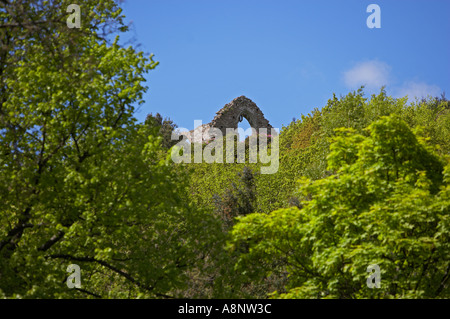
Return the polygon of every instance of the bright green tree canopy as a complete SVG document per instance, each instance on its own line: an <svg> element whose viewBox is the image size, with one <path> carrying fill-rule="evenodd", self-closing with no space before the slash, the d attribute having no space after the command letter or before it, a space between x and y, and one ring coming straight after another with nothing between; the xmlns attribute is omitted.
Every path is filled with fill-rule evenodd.
<svg viewBox="0 0 450 319"><path fill-rule="evenodd" d="M329 169L336 171L334 175L315 181L302 180L303 209L293 208L277 210L269 214L252 214L241 218L232 231L230 247L242 251L236 267L238 271L247 273L254 281L262 280L278 269L285 269L289 275L285 292L274 296L289 298L358 298L376 297L385 298L449 297L450 244L450 164L444 170L442 162L424 142L414 134L402 120L395 116L383 118L369 125L367 137L355 133L350 129L341 129L331 146L329 157ZM366 281L368 277L367 266L377 264L381 271L381 288L367 288Z"/></svg>

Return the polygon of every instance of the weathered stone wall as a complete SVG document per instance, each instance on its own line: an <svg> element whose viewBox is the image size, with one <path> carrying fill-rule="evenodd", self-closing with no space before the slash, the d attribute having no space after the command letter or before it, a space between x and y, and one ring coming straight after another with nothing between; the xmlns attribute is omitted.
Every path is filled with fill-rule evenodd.
<svg viewBox="0 0 450 319"><path fill-rule="evenodd" d="M200 137L204 133L208 133L210 128L217 128L221 130L224 137L226 134L226 129L229 128L236 129L241 118L246 118L251 127L259 131L260 128L267 128L269 134L272 127L267 119L265 118L263 113L256 104L245 96L241 96L236 98L219 110L213 120L209 123L196 128L190 132L191 137L190 140L196 142L204 141Z"/></svg>

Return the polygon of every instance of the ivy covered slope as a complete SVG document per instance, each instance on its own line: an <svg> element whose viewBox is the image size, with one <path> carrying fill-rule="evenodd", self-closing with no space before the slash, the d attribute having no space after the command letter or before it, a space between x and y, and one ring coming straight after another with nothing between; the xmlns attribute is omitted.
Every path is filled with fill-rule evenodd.
<svg viewBox="0 0 450 319"><path fill-rule="evenodd" d="M104 34L99 29L119 33L127 28L122 23L121 9L113 1L83 1L82 29L67 29L65 10L71 1L23 1L0 7L2 45L0 55L0 218L0 296L21 298L148 297L169 297L186 285L186 270L197 265L198 250L202 250L210 227L214 227L214 220L189 204L185 188L187 178L182 168L173 166L161 153L161 141L156 131L135 122L133 106L142 102L144 74L155 67L156 63L131 47L125 48L118 44L118 36L111 44L108 33ZM79 264L82 274L82 286L78 289L68 289L65 280L69 274L65 271L70 264Z"/></svg>
<svg viewBox="0 0 450 319"><path fill-rule="evenodd" d="M405 98L401 99L390 98L382 88L379 94L365 97L362 89L338 98L334 95L322 109L315 109L308 115L301 115L300 119L294 120L289 124L281 129L279 144L280 163L278 172L274 174L259 174L261 163L253 164L247 162L243 164L191 164L194 171L191 180L191 197L194 202L210 209L214 209L213 195L223 196L228 188L238 180L238 174L242 172L245 166L249 167L255 175L256 198L255 211L268 213L280 208L299 205L299 199L297 193L297 180L303 177L315 180L330 176L333 172L327 168L327 157L330 151L331 140L336 136L336 129L343 127L351 128L363 136L369 135L365 129L373 122L384 116L395 114L413 128L421 127L423 136L428 138L427 143L433 146L435 151L441 156L450 154L450 102L443 97L417 101L408 105Z"/></svg>

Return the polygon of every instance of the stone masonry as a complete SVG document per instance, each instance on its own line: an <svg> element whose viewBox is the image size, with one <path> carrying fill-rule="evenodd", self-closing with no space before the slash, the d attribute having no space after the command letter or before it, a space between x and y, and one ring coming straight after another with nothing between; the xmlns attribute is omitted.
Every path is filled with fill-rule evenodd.
<svg viewBox="0 0 450 319"><path fill-rule="evenodd" d="M259 132L259 128L267 128L267 134L270 134L270 130L272 127L269 122L264 116L263 112L259 108L253 101L244 96L241 96L236 98L219 110L214 118L210 123L204 124L190 131L190 141L199 142L203 142L209 139L201 138L201 136L207 136L209 129L213 127L221 130L224 137L226 134L226 129L231 128L235 129L238 127L238 123L244 118L249 122L250 126Z"/></svg>

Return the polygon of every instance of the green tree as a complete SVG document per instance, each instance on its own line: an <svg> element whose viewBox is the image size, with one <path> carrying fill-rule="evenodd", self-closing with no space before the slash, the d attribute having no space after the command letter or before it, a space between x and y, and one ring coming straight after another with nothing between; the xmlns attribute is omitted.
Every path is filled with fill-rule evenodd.
<svg viewBox="0 0 450 319"><path fill-rule="evenodd" d="M114 1L84 1L80 4L82 15L82 29L69 29L66 25L66 7L73 1L22 1L10 2L2 1L0 8L0 26L3 42L0 54L0 216L0 295L8 297L38 297L43 298L66 297L170 297L187 284L187 270L198 265L198 250L209 251L202 245L215 221L189 204L185 190L188 177L181 167L176 168L160 156L161 140L154 129L136 123L133 105L142 103L142 96L147 88L143 86L144 74L158 64L131 47L125 48L119 45L118 37L110 44L109 35L126 30L120 9ZM69 290L65 282L68 264L78 264L81 268L82 288ZM109 30L105 35L98 30Z"/></svg>
<svg viewBox="0 0 450 319"><path fill-rule="evenodd" d="M254 174L248 166L244 166L243 171L237 174L239 178L238 183L232 183L231 187L226 189L222 196L215 194L213 196L215 207L215 211L225 223L226 229L234 224L234 218L240 216L244 216L254 212L256 203L256 188Z"/></svg>
<svg viewBox="0 0 450 319"><path fill-rule="evenodd" d="M145 123L147 125L151 128L157 126L159 135L162 137L162 148L169 149L175 145L180 141L178 140L172 140L172 134L178 126L169 118L164 118L157 112L156 115L148 114L146 118Z"/></svg>
<svg viewBox="0 0 450 319"><path fill-rule="evenodd" d="M275 211L269 214L251 214L240 218L233 229L230 248L242 252L235 266L238 273L245 273L256 282L263 280L273 273L275 264L281 265L289 274L285 290L274 292L273 297L293 298L448 298L450 294L450 196L450 164L444 165L420 136L419 132L413 133L398 116L383 117L368 127L366 136L357 134L353 129L341 129L333 141L328 158L329 169L336 174L317 181L301 180L301 195L303 208L294 207ZM378 263L381 270L381 289L371 289L366 286L367 266ZM249 248L242 251L243 244Z"/></svg>

